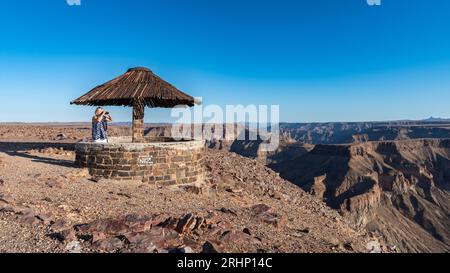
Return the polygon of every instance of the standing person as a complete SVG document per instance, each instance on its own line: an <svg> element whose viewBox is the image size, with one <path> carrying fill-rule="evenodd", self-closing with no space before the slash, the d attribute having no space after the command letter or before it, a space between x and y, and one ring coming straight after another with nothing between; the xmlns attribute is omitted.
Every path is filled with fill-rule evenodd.
<svg viewBox="0 0 450 273"><path fill-rule="evenodd" d="M112 119L108 112L105 111L102 107L98 107L96 110L92 119L92 138L94 142L101 143L107 143L108 141L108 137L107 133L108 127L108 122L112 122Z"/></svg>

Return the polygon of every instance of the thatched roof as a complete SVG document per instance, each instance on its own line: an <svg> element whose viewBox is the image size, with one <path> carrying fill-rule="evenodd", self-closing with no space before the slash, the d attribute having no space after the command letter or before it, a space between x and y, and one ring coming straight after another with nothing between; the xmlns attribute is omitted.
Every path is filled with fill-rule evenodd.
<svg viewBox="0 0 450 273"><path fill-rule="evenodd" d="M133 106L133 101L139 99L144 102L145 106L150 107L158 107L171 108L180 105L194 106L198 102L194 98L182 92L175 87L154 74L150 69L139 67L130 69L124 74L108 82L96 87L81 97L70 103L80 105L103 106L109 105L112 106Z"/></svg>

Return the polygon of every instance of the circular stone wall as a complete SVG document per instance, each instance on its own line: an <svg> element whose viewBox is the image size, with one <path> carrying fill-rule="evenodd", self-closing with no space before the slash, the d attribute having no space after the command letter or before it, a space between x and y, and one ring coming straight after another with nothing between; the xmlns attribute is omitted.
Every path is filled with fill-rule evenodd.
<svg viewBox="0 0 450 273"><path fill-rule="evenodd" d="M76 153L76 164L80 167L87 167L91 175L95 177L103 177L108 179L127 180L139 180L160 185L170 185L190 183L203 182L204 178L204 151L205 147L203 141L188 141L174 142L169 139L155 139L160 142L132 143L130 138L111 138L108 144L87 142L77 143L75 147Z"/></svg>

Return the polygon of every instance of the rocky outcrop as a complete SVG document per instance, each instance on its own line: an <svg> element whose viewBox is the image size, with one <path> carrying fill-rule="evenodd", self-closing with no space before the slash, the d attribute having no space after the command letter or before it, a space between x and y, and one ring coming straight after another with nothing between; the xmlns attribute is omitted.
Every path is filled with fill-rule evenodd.
<svg viewBox="0 0 450 273"><path fill-rule="evenodd" d="M358 228L367 228L374 232L378 232L390 240L392 245L399 245L402 251L448 251L450 247L450 220L448 213L450 206L450 185L449 181L450 151L450 140L444 139L420 139L416 140L387 141L359 143L348 145L316 145L312 151L300 157L277 164L270 165L285 178L326 201L328 205L338 210L354 223ZM393 227L401 228L408 227L410 234L402 236L393 234ZM424 240L419 243L411 238L411 233ZM385 223L389 222L389 227L380 225L381 222ZM429 237L422 235L427 232ZM391 215L402 215L396 217Z"/></svg>
<svg viewBox="0 0 450 273"><path fill-rule="evenodd" d="M397 122L363 122L341 123L311 123L281 124L280 129L283 137L288 137L293 140L306 144L329 144L358 143L372 141L386 141L411 139L432 138L450 138L450 131L448 125L448 121L438 123L425 121L412 121L406 122L399 121Z"/></svg>

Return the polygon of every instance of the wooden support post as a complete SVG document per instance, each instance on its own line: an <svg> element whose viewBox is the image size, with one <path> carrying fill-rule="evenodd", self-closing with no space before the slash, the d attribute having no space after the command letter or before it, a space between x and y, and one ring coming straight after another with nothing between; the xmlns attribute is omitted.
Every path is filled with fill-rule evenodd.
<svg viewBox="0 0 450 273"><path fill-rule="evenodd" d="M132 132L132 142L135 143L144 142L144 112L145 106L143 101L141 100L135 100L133 103L133 111Z"/></svg>

